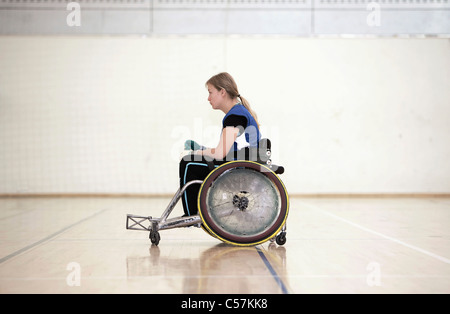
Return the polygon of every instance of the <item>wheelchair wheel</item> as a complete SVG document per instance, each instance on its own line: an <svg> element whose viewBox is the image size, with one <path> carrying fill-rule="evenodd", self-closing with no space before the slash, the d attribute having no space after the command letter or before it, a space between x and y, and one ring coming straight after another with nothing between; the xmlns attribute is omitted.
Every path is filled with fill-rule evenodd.
<svg viewBox="0 0 450 314"><path fill-rule="evenodd" d="M201 186L198 197L198 203L199 213L205 228L211 235L227 243L243 246L250 246L264 242L277 235L286 221L289 207L288 195L283 183L276 174L264 165L250 161L232 161L222 165L211 172Z"/></svg>

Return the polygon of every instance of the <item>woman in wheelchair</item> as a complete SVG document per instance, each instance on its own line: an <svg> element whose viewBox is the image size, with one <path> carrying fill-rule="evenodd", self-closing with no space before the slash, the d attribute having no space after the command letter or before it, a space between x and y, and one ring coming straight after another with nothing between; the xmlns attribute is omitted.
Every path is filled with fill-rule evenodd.
<svg viewBox="0 0 450 314"><path fill-rule="evenodd" d="M284 173L284 168L271 164L271 145L269 139L260 139L259 125L256 116L245 99L240 95L234 79L227 73L219 73L205 82L209 93L208 99L213 109L222 110L225 114L222 123L222 131L218 145L214 148L207 148L189 140L185 142L185 150L193 151L181 159L179 168L180 186L161 217L157 218L149 216L127 215L127 229L149 231L152 244L158 245L160 238L159 230L190 226L202 227L208 234L226 243L241 246L251 246L271 240L282 246L286 241L286 221L289 209L289 199L285 186L276 174ZM175 218L168 218L181 197L185 215Z"/></svg>
<svg viewBox="0 0 450 314"><path fill-rule="evenodd" d="M214 168L228 161L235 160L249 159L249 149L257 147L260 140L259 124L255 113L251 108L247 100L240 95L237 85L233 78L230 74L223 72L212 77L205 83L209 94L208 100L214 110L220 110L224 112L225 116L222 122L222 131L218 145L214 148L207 148L199 145L193 141L186 141L185 148L192 150L193 152L183 157L179 165L180 187L182 187L188 182L192 180L204 180ZM197 198L200 187L197 185L192 185L187 188L182 197L182 202L185 216L189 216L197 214Z"/></svg>

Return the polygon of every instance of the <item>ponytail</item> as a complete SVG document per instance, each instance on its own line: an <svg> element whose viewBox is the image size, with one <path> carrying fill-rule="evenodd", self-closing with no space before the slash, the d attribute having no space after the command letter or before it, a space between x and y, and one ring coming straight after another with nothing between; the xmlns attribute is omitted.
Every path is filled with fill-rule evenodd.
<svg viewBox="0 0 450 314"><path fill-rule="evenodd" d="M258 121L258 118L256 112L253 111L248 101L239 94L237 97L240 98L242 104L250 113L256 122L258 126L259 129L260 125Z"/></svg>

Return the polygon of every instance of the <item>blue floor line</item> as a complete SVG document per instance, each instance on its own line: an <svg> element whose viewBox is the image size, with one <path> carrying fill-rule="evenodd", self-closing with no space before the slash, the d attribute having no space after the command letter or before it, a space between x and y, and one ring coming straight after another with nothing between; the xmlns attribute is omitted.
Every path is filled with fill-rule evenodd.
<svg viewBox="0 0 450 314"><path fill-rule="evenodd" d="M283 282L274 269L268 260L263 252L260 248L256 247L256 249L261 258L266 266L267 267L280 288L281 288L283 294L287 294L289 293L286 287Z"/></svg>

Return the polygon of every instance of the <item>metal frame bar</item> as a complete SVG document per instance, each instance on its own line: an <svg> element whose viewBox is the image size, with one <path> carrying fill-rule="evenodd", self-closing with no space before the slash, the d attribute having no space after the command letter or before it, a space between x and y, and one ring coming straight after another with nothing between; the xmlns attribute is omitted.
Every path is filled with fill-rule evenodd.
<svg viewBox="0 0 450 314"><path fill-rule="evenodd" d="M161 222L165 222L165 221L171 213L176 204L179 200L184 192L190 185L197 184L201 184L204 182L201 180L194 180L187 182L183 187L178 189L171 201L164 212L163 213L161 217Z"/></svg>
<svg viewBox="0 0 450 314"><path fill-rule="evenodd" d="M133 230L149 231L151 229L150 226L148 227L145 226L141 223L147 220L151 221L152 217L150 216L147 217L134 215L128 214L127 217L126 225L126 229ZM133 223L133 224L130 225L130 219ZM140 226L140 228L138 227L134 227L136 226ZM135 220L138 219L139 219L139 221Z"/></svg>
<svg viewBox="0 0 450 314"><path fill-rule="evenodd" d="M172 199L160 218L154 218L150 216L141 216L137 215L127 214L126 229L132 230L149 231L155 231L195 225L201 225L201 219L199 215L195 215L183 217L179 217L168 219L169 216L178 202L182 195L188 187L194 184L201 184L204 182L201 180L193 180L186 183L183 187L179 188ZM148 221L149 225L143 224L143 223Z"/></svg>

